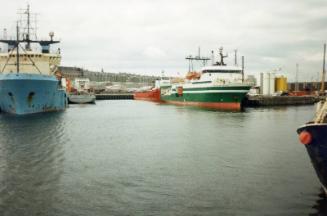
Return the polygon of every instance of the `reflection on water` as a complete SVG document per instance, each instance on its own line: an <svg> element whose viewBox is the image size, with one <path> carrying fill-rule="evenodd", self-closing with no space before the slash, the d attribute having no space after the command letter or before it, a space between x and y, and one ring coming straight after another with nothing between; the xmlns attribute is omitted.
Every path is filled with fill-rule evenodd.
<svg viewBox="0 0 327 216"><path fill-rule="evenodd" d="M239 215L307 215L325 212L325 203L317 194L320 186L304 147L299 144L295 130L299 126L313 117L313 106L308 106L266 109L247 109L243 112L220 112L189 107L163 105L139 101L99 101L96 106L83 106L75 105L61 113L51 113L20 117L0 114L0 215Z"/></svg>
<svg viewBox="0 0 327 216"><path fill-rule="evenodd" d="M327 215L327 198L325 193L323 189L321 188L319 192L316 196L316 200L313 206L312 205L312 209L314 209L314 213L308 215L313 216L322 216Z"/></svg>
<svg viewBox="0 0 327 216"><path fill-rule="evenodd" d="M62 138L63 132L62 115L58 113L53 113L49 114L41 114L29 116L19 117L3 115L0 119L1 122L0 127L0 171L1 175L0 180L0 211L5 215L35 215L37 214L46 215L54 202L57 202L56 194L62 171L62 161L64 158L63 146L65 143Z"/></svg>

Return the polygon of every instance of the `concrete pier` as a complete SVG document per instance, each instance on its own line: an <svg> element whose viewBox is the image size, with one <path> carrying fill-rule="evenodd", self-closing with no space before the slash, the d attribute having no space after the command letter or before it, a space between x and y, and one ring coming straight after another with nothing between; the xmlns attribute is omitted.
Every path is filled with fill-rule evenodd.
<svg viewBox="0 0 327 216"><path fill-rule="evenodd" d="M96 94L95 97L96 95L96 100L133 100L134 98L133 94Z"/></svg>
<svg viewBox="0 0 327 216"><path fill-rule="evenodd" d="M272 106L291 105L300 105L313 104L321 100L322 99L316 96L270 96L258 95L256 96L249 96L245 99L244 104L245 107L249 107L268 106Z"/></svg>

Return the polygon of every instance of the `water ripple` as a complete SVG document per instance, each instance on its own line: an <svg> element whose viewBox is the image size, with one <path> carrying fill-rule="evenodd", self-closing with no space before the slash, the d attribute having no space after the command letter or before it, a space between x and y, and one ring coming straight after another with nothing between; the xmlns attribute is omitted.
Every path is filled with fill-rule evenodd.
<svg viewBox="0 0 327 216"><path fill-rule="evenodd" d="M230 112L218 112L185 107L165 106L146 102L124 101L99 101L96 106L73 106L64 112L42 114L19 117L8 115L0 115L0 215L175 215L305 215L323 212L325 203L318 195L320 186L303 146L297 144L295 128L311 118L312 106L278 109L250 109L240 113Z"/></svg>

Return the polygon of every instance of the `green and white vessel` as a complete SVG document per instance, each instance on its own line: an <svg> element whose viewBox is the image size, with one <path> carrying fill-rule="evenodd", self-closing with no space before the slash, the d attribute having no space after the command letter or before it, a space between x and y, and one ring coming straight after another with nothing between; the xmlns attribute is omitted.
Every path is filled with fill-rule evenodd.
<svg viewBox="0 0 327 216"><path fill-rule="evenodd" d="M222 48L220 48L220 62L215 63L210 66L206 66L202 68L200 73L193 77L191 72L190 75L183 83L177 83L166 86L161 86L161 100L166 103L180 105L187 105L224 110L234 110L238 111L242 109L242 102L252 86L244 82L244 76L242 67L234 66L227 66L224 62L225 57L222 52ZM197 57L191 60L208 60L210 59Z"/></svg>

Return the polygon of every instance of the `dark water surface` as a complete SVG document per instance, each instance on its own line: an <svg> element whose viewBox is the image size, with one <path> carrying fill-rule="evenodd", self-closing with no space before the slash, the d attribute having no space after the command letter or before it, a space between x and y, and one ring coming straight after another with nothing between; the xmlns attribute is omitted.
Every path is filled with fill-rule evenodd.
<svg viewBox="0 0 327 216"><path fill-rule="evenodd" d="M61 113L51 113L20 117L0 114L0 215L313 215L324 210L325 199L321 195L321 189L304 147L297 141L296 128L313 117L314 107L308 106L262 109L249 109L241 113L218 112L186 107L171 106L139 101L98 101L96 105L76 105Z"/></svg>

